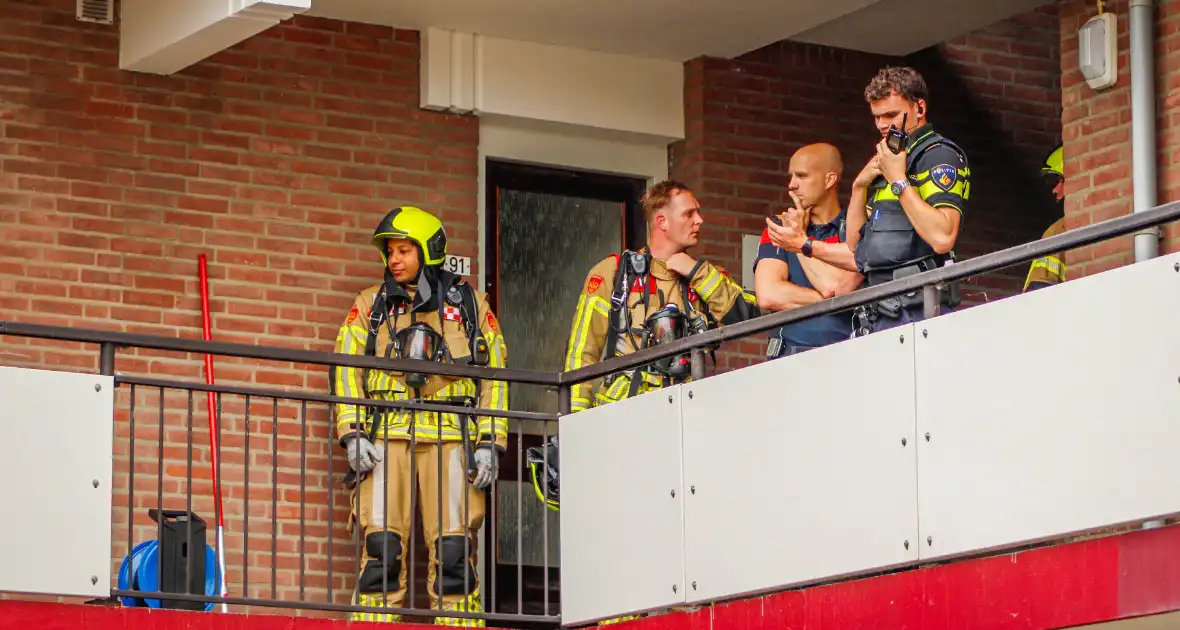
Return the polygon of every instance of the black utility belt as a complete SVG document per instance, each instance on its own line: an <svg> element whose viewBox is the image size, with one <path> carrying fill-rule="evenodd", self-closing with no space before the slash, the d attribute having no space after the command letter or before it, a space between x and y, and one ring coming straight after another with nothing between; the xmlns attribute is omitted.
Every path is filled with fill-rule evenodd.
<svg viewBox="0 0 1180 630"><path fill-rule="evenodd" d="M934 258L925 258L910 264L890 269L878 270L870 270L864 275L868 286L874 286L901 279L920 273L938 268L940 263Z"/></svg>
<svg viewBox="0 0 1180 630"><path fill-rule="evenodd" d="M919 310L924 308L924 291L920 288L907 293L883 299L867 305L862 309L876 315L880 315L893 319L900 317L902 311ZM869 287L900 279L937 268L937 262L931 258L914 264L888 271L869 272L866 277L869 281ZM953 308L960 304L958 280L949 283L936 285L940 304Z"/></svg>

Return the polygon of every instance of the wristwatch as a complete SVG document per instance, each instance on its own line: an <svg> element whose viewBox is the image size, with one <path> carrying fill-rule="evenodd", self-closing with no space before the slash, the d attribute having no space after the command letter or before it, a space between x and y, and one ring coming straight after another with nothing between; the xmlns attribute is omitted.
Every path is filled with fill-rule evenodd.
<svg viewBox="0 0 1180 630"><path fill-rule="evenodd" d="M801 252L804 256L808 257L812 257L813 251L812 247L813 239L808 237L801 247Z"/></svg>
<svg viewBox="0 0 1180 630"><path fill-rule="evenodd" d="M909 185L908 179L901 179L891 182L891 191L895 196L899 197L902 193Z"/></svg>

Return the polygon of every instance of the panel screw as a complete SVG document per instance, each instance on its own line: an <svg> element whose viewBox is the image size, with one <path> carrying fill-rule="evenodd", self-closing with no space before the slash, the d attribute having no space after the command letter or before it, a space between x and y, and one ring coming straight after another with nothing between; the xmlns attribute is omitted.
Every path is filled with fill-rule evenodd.
<svg viewBox="0 0 1180 630"><path fill-rule="evenodd" d="M668 397L668 401L671 405L673 402L673 397L671 396Z"/></svg>
<svg viewBox="0 0 1180 630"><path fill-rule="evenodd" d="M697 590L697 582L693 580L692 585L693 590Z"/></svg>
<svg viewBox="0 0 1180 630"><path fill-rule="evenodd" d="M95 384L94 388L96 392L100 392L101 390L101 384Z"/></svg>
<svg viewBox="0 0 1180 630"><path fill-rule="evenodd" d="M922 333L924 338L928 337L928 331L925 329L924 328Z"/></svg>
<svg viewBox="0 0 1180 630"><path fill-rule="evenodd" d="M907 442L907 439L903 437L901 440L901 444L903 447L906 446Z"/></svg>
<svg viewBox="0 0 1180 630"><path fill-rule="evenodd" d="M673 488L671 491L671 497L674 498L675 498L675 491Z"/></svg>
<svg viewBox="0 0 1180 630"><path fill-rule="evenodd" d="M692 391L690 391L688 392L688 396L691 400L692 399L694 395Z"/></svg>
<svg viewBox="0 0 1180 630"><path fill-rule="evenodd" d="M695 495L695 485L694 485L690 487L690 492Z"/></svg>
<svg viewBox="0 0 1180 630"><path fill-rule="evenodd" d="M92 585L96 585L98 581L98 577L96 575L92 575L91 578Z"/></svg>
<svg viewBox="0 0 1180 630"><path fill-rule="evenodd" d="M95 479L92 482L94 488L98 488L100 484L99 480Z"/></svg>
<svg viewBox="0 0 1180 630"><path fill-rule="evenodd" d="M928 546L931 546L932 544L932 536L928 536L927 539Z"/></svg>
<svg viewBox="0 0 1180 630"><path fill-rule="evenodd" d="M675 594L678 590L677 585L673 585L672 588L672 589Z"/></svg>
<svg viewBox="0 0 1180 630"><path fill-rule="evenodd" d="M928 431L925 435L925 439L928 443L929 442L931 438L931 435Z"/></svg>
<svg viewBox="0 0 1180 630"><path fill-rule="evenodd" d="M900 335L899 338L899 343L904 343L904 335Z"/></svg>
<svg viewBox="0 0 1180 630"><path fill-rule="evenodd" d="M907 550L909 549L910 545L910 544L908 540L905 540L903 544L904 548Z"/></svg>

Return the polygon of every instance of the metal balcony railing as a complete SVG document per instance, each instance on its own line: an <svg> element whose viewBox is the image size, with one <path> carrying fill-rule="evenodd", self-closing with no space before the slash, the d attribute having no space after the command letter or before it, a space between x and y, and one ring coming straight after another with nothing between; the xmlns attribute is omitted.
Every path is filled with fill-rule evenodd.
<svg viewBox="0 0 1180 630"><path fill-rule="evenodd" d="M126 484L116 484L116 526L126 528L122 557L147 535L161 536L164 528L162 517L153 525L140 511L170 507L188 513L211 513L212 493L227 491L234 508L225 539L229 592L225 597L189 592L168 592L165 601L433 617L475 618L517 625L553 626L560 622L560 601L550 601L549 510L542 509L542 600L539 613L525 613L524 529L522 524L525 501L539 502L522 490L515 491L515 585L506 585L488 560L483 561L491 592L515 589L515 606L502 606L503 597L492 597L485 613L414 608L417 595L416 521L411 520L406 608L394 609L354 605L351 584L355 584L364 552L361 535L341 536L339 526L349 519L351 493L339 486L337 477L347 472L346 456L336 444L330 407L340 404L421 412L429 410L516 420L514 450L501 456L501 467L513 465L518 488L526 487L522 420L540 422L544 441L557 429L550 424L569 412L571 388L578 383L639 367L654 360L692 352L694 378L703 377L702 349L806 319L847 310L888 297L921 290L938 285L1135 232L1180 218L1180 203L1168 203L1147 212L1128 215L796 309L775 313L565 373L477 367L382 358L0 321L0 335L98 344L100 373L113 376L126 403L115 411L127 414ZM298 365L345 366L463 377L557 387L560 401L559 414L493 410L408 402L389 402L269 388L205 384L190 381L118 374L116 355L119 348L235 357ZM195 439L193 392L214 393L218 431L214 453ZM504 515L493 483L487 523L499 528ZM207 487L196 461L212 462L221 485ZM158 598L162 594L131 589L113 589L113 596L132 598ZM418 497L413 483L412 514L432 497ZM468 523L470 505L464 505L463 521ZM494 546L494 535L488 535L486 549ZM442 512L441 483L436 506ZM387 440L377 446L389 452Z"/></svg>

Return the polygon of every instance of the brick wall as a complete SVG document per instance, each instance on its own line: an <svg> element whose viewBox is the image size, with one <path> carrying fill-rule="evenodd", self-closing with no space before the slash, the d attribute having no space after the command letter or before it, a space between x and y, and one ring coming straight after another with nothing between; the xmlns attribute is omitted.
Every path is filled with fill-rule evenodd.
<svg viewBox="0 0 1180 630"><path fill-rule="evenodd" d="M1046 156L1060 142L1061 114L1060 62L1057 7L1051 3L1037 9L994 24L944 44L913 54L907 60L923 73L931 89L931 118L935 127L964 147L971 163L972 183L970 206L955 253L965 259L1038 239L1047 227L1061 216L1061 210L1039 172ZM964 286L969 305L1017 294L1023 285L1028 265L1021 264L968 280Z"/></svg>
<svg viewBox="0 0 1180 630"><path fill-rule="evenodd" d="M381 278L379 257L366 242L380 216L396 203L417 203L442 212L455 254L476 257L477 120L418 109L418 33L329 20L297 18L170 77L119 71L117 28L77 23L72 0L0 1L0 319L188 337L200 337L197 255L208 255L214 339L328 351L355 292ZM254 398L248 426L241 397L223 398L223 466L231 595L270 596L270 532L278 530L277 596L297 598L301 517L305 518L306 597L326 598L329 492L334 492L335 600L347 600L353 551L345 546L346 499L337 486L346 463L329 441L327 408L314 403L307 407L305 451L298 404L279 404L276 441L272 400ZM135 408L135 542L155 537L145 511L157 504L157 447L161 429L158 391L139 387ZM218 357L217 382L327 392L324 368ZM166 508L181 509L188 478L188 398L181 392L166 395L163 499ZM0 338L0 365L96 370L97 347ZM116 449L115 558L126 552L130 421L130 388L120 387ZM120 373L203 381L199 356L123 351L116 365ZM205 397L193 397L193 508L213 522ZM245 431L250 430L249 593L242 593ZM298 501L301 483L307 487L307 509L301 515ZM335 476L327 475L330 452Z"/></svg>
<svg viewBox="0 0 1180 630"><path fill-rule="evenodd" d="M1118 83L1113 87L1097 92L1086 85L1077 67L1077 29L1098 12L1094 3L1075 0L1063 0L1060 4L1061 17L1060 30L1066 186L1066 221L1068 227L1075 228L1130 213L1133 208L1130 89L1129 20L1127 0L1107 1L1105 9L1118 15ZM1156 3L1155 60L1157 97L1158 203L1180 200L1180 0L1162 0ZM1129 235L1067 253L1070 277L1089 275L1133 262L1133 239ZM1180 246L1180 226L1174 223L1167 226L1159 248L1161 253L1175 252Z"/></svg>
<svg viewBox="0 0 1180 630"><path fill-rule="evenodd" d="M701 253L740 274L742 234L760 234L766 217L789 203L786 172L792 152L806 143L828 141L840 148L846 167L840 195L846 204L852 179L868 159L878 137L862 94L868 79L884 64L910 63L923 72L931 89L930 108L934 127L964 146L971 160L973 183L971 201L957 253L965 258L1036 239L1053 220L1051 198L1037 175L1041 161L1058 140L1060 122L1060 88L1056 77L1058 40L1055 7L1050 5L901 59L791 42L780 42L732 60L699 58L685 64L686 140L672 146L673 173L698 190L707 213ZM1023 282L1025 266L965 282L965 303L977 303L1017 292ZM735 369L757 361L764 347L762 335L730 343L719 357L721 370Z"/></svg>
<svg viewBox="0 0 1180 630"><path fill-rule="evenodd" d="M865 82L887 58L805 44L780 42L732 60L701 58L687 62L685 75L686 139L673 149L673 172L696 190L706 212L700 254L726 267L736 279L741 277L741 237L747 234L760 234L765 227L765 218L790 204L786 174L791 154L801 145L824 140L840 148L845 160L844 200L855 175L869 157L859 158L871 145L873 130L861 94ZM729 342L718 356L718 371L737 369L758 361L765 351L764 334ZM823 77L822 83L816 85L815 77Z"/></svg>

